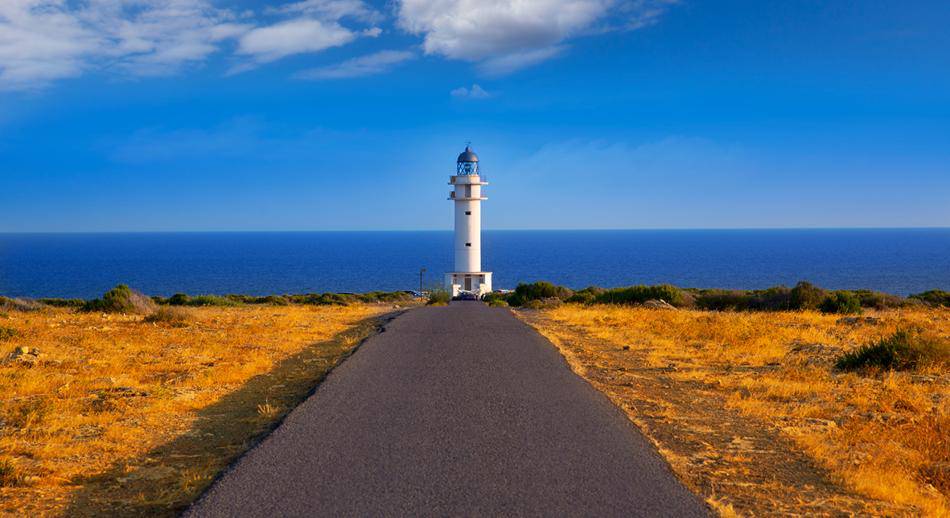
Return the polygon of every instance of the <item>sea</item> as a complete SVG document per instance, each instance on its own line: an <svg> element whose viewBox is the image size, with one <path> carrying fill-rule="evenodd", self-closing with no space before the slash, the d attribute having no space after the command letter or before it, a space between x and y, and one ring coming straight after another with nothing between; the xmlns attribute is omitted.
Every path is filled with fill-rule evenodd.
<svg viewBox="0 0 950 518"><path fill-rule="evenodd" d="M243 232L0 234L0 296L90 298L100 295L120 282L151 295L236 293L258 295L292 293L415 290L441 285L444 273L453 269L453 243L451 231L331 231L323 232ZM606 287L666 283L684 287L746 289L795 284L802 279L832 289L870 289L903 295L934 289L950 290L950 228L919 229L656 230L487 231L483 233L483 270L492 271L495 288L514 288L518 283L543 280L575 288L593 285Z"/></svg>

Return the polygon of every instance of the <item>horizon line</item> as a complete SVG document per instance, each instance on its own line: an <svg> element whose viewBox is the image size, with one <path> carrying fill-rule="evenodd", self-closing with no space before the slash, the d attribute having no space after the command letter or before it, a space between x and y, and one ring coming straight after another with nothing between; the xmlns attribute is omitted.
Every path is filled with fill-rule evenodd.
<svg viewBox="0 0 950 518"><path fill-rule="evenodd" d="M866 226L762 227L662 227L618 228L512 228L482 229L487 232L521 232L610 231L783 231L806 230L950 230L950 225L946 226ZM70 230L10 231L0 230L0 235L33 235L44 234L48 235L59 234L81 235L86 234L192 234L215 233L305 233L382 232L452 232L451 228L437 229L261 229L229 229L173 230Z"/></svg>

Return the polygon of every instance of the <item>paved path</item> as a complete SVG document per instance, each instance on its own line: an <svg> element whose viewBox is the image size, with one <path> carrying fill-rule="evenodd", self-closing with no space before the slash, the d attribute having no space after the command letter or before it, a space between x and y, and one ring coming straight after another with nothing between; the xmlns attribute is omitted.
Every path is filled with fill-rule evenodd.
<svg viewBox="0 0 950 518"><path fill-rule="evenodd" d="M551 344L504 309L490 308L478 302L457 302L448 307L421 308L410 311L388 324L385 332L368 340L353 356L332 372L314 395L293 411L276 431L226 473L188 513L194 516L350 516L357 515L448 516L469 515L705 516L705 507L677 481L652 447L615 406L574 374Z"/></svg>

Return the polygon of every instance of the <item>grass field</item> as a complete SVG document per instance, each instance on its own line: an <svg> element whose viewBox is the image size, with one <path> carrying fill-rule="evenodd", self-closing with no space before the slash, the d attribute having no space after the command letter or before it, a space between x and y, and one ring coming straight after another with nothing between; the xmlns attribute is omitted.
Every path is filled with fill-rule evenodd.
<svg viewBox="0 0 950 518"><path fill-rule="evenodd" d="M378 316L393 310L391 305L354 304L347 306L270 306L183 308L166 309L146 319L142 316L78 312L68 309L0 313L0 405L0 513L23 515L173 515L195 498L228 463L254 443L310 392L321 377L379 324Z"/></svg>
<svg viewBox="0 0 950 518"><path fill-rule="evenodd" d="M517 313L557 344L574 369L616 402L659 448L679 477L725 515L778 514L817 515L853 514L950 516L950 375L947 364L927 364L908 371L862 370L846 373L835 368L836 360L844 353L893 334L897 328L918 327L945 346L950 339L950 310L921 308L872 312L866 317L845 318L813 312L718 312L568 304L541 311L522 310Z"/></svg>

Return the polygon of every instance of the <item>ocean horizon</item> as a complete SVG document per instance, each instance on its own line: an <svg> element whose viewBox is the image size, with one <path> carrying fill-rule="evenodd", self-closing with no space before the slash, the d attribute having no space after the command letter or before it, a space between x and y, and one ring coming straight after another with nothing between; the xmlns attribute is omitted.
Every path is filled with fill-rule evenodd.
<svg viewBox="0 0 950 518"><path fill-rule="evenodd" d="M420 269L425 269L421 284L427 288L441 284L443 273L452 269L452 232L447 230L367 231L231 231L203 232L0 233L0 295L15 297L95 297L121 282L151 295L240 293L256 295L287 293L411 290L420 288ZM485 230L483 237L483 269L494 272L495 288L514 288L518 283L544 280L576 288L596 285L605 287L664 283L697 288L756 289L806 280L831 289L870 289L903 295L934 289L950 289L950 228L824 228L816 229L526 230Z"/></svg>

